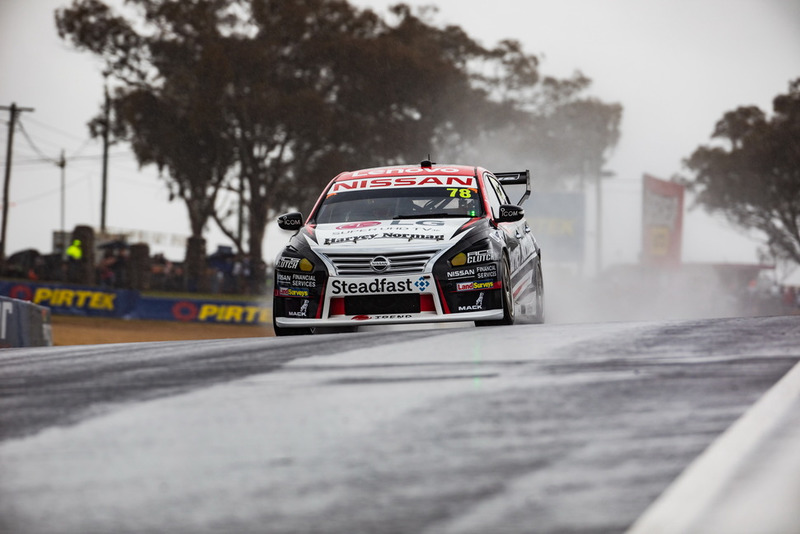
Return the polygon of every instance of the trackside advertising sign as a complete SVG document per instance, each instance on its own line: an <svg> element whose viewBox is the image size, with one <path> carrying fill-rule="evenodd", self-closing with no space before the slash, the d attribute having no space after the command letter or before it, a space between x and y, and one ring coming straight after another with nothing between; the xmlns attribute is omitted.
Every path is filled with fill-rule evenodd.
<svg viewBox="0 0 800 534"><path fill-rule="evenodd" d="M49 308L53 314L111 317L124 317L132 313L136 306L139 295L136 291L103 289L96 287L70 286L51 284L1 281L0 286L0 294L6 296Z"/></svg>
<svg viewBox="0 0 800 534"><path fill-rule="evenodd" d="M192 299L174 299L142 297L139 306L136 311L137 318L143 318L161 320L173 320L185 322L201 322L226 324L259 325L271 324L271 307L257 302L239 302Z"/></svg>
<svg viewBox="0 0 800 534"><path fill-rule="evenodd" d="M261 302L245 301L231 301L187 298L183 299L147 297L140 295L138 291L105 289L96 287L63 286L57 284L0 281L0 295L34 303L47 308L54 314L121 318L250 325L271 324L271 307Z"/></svg>
<svg viewBox="0 0 800 534"><path fill-rule="evenodd" d="M676 266L681 263L682 235L684 196L684 189L682 185L662 180L646 174L643 176L642 227L642 262L651 265Z"/></svg>
<svg viewBox="0 0 800 534"><path fill-rule="evenodd" d="M548 259L553 261L582 263L584 256L585 228L585 202L583 193L568 193L542 192L532 196L530 200L531 206L527 211L527 218Z"/></svg>

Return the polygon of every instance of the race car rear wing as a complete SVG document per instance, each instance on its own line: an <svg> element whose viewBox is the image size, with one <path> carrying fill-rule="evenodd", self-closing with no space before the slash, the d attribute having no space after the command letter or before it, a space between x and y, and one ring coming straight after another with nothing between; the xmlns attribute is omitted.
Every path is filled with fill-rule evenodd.
<svg viewBox="0 0 800 534"><path fill-rule="evenodd" d="M526 169L525 171L494 173L494 174L502 186L511 185L520 185L524 184L526 187L525 192L517 204L521 206L528 198L531 192L531 186L530 171Z"/></svg>

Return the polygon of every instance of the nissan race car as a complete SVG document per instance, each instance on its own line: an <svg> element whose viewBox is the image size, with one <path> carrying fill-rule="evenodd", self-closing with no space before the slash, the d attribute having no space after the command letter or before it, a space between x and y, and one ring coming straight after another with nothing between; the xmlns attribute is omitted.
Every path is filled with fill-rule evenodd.
<svg viewBox="0 0 800 534"><path fill-rule="evenodd" d="M511 204L504 186L515 184L525 185L525 192L517 204L522 204L530 194L530 171L495 174L481 167L457 165L437 166L426 160L418 166L399 166L342 172L328 184L305 222L299 212L284 214L277 220L281 229L297 231L276 259L274 273L273 324L276 335L355 330L356 326L457 321L474 321L476 325L509 325L519 321L543 323L544 309L541 252L519 205Z"/></svg>

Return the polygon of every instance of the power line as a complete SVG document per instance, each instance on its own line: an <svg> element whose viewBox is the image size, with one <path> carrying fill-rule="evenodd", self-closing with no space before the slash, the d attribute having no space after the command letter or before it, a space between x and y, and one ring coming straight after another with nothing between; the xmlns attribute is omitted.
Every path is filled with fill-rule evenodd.
<svg viewBox="0 0 800 534"><path fill-rule="evenodd" d="M60 165L60 158L56 160L45 155L41 155L39 158L33 159L27 159L20 161L14 161L14 165L28 165L45 163L49 165ZM94 154L96 155L74 156L65 157L66 162L95 161L102 159L102 154ZM125 152L109 153L109 158L117 158L130 157L132 154ZM0 163L5 163L4 161L0 160Z"/></svg>
<svg viewBox="0 0 800 534"><path fill-rule="evenodd" d="M69 138L76 141L83 142L85 138L76 136L73 134L60 129L37 120L31 117L27 117L26 120L31 122L41 127ZM91 136L89 139L92 140Z"/></svg>
<svg viewBox="0 0 800 534"><path fill-rule="evenodd" d="M27 141L29 145L38 156L44 160L57 165L60 164L60 160L48 156L35 144L22 123L18 121L18 128Z"/></svg>

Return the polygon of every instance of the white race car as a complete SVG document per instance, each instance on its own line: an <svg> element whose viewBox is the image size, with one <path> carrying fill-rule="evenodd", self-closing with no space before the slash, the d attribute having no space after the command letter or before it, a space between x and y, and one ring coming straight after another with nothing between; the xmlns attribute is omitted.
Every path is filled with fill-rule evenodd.
<svg viewBox="0 0 800 534"><path fill-rule="evenodd" d="M494 173L482 168L462 165L437 165L425 160L418 166L397 166L340 173L328 184L306 221L297 211L278 218L281 229L297 231L275 261L274 278L273 324L276 335L355 330L358 325L471 321L479 326L544 321L544 298L540 250L520 206L530 194L530 172ZM511 203L503 186L508 184L525 184L525 193L516 205Z"/></svg>

